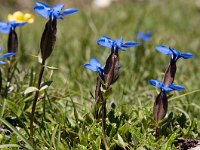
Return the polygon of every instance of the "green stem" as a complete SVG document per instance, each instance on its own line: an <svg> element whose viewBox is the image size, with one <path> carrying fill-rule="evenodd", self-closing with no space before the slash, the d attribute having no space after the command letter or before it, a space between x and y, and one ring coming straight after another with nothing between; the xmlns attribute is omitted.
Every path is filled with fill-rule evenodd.
<svg viewBox="0 0 200 150"><path fill-rule="evenodd" d="M40 87L43 75L45 66L45 60L43 60L41 66L41 68L38 80L37 87L39 89L35 92L35 96L33 100L32 107L32 109L30 119L30 138L33 143L33 128L34 116L36 107L37 99L38 101Z"/></svg>
<svg viewBox="0 0 200 150"><path fill-rule="evenodd" d="M107 150L109 150L109 148L107 140L106 131L105 132L106 128L106 101L103 97L102 93L100 93L101 98L102 102L102 129L103 139L104 145L106 149Z"/></svg>
<svg viewBox="0 0 200 150"><path fill-rule="evenodd" d="M8 95L8 91L10 83L10 77L11 65L9 63L7 71L7 79L6 84L4 97L7 98Z"/></svg>
<svg viewBox="0 0 200 150"><path fill-rule="evenodd" d="M94 114L95 112L94 116L95 114L95 119L98 120L99 120L99 111L100 103L100 99L101 95L100 97L101 91L101 82L99 78L99 77L98 75L97 79L95 93L95 110Z"/></svg>

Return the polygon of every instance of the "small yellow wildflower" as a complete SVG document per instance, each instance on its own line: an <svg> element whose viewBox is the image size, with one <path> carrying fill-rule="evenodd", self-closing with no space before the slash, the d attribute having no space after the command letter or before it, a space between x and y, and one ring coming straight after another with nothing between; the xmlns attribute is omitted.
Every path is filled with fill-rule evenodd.
<svg viewBox="0 0 200 150"><path fill-rule="evenodd" d="M15 13L11 14L8 15L8 21L12 21L21 22L33 23L34 22L34 18L32 14L26 13L24 15L24 13L20 11L16 11Z"/></svg>

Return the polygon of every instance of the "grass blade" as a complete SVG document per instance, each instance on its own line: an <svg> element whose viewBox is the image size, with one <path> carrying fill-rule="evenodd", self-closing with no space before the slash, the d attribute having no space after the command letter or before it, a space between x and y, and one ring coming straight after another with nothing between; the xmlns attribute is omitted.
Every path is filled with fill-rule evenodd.
<svg viewBox="0 0 200 150"><path fill-rule="evenodd" d="M186 94L179 95L175 97L169 99L168 101L170 101L181 98L182 97L193 94L194 93L200 92L200 89L197 90L195 90L190 92L184 93Z"/></svg>
<svg viewBox="0 0 200 150"><path fill-rule="evenodd" d="M21 146L17 144L3 144L5 145L0 145L0 149L5 148L21 148Z"/></svg>
<svg viewBox="0 0 200 150"><path fill-rule="evenodd" d="M27 146L30 150L34 150L33 146L32 145L27 139L27 138L22 135L17 129L4 119L2 118L0 118L1 123L2 122L7 126L18 136L27 144Z"/></svg>

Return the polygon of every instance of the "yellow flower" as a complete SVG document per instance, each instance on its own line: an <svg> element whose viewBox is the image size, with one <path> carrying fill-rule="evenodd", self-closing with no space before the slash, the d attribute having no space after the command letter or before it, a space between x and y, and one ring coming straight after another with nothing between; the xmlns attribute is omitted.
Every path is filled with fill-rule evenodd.
<svg viewBox="0 0 200 150"><path fill-rule="evenodd" d="M34 18L32 14L26 13L24 16L24 20L29 23L33 23L34 22Z"/></svg>
<svg viewBox="0 0 200 150"><path fill-rule="evenodd" d="M26 13L24 15L24 13L20 11L17 11L13 14L9 14L8 17L8 21L12 21L21 22L33 23L34 22L34 18L32 14Z"/></svg>

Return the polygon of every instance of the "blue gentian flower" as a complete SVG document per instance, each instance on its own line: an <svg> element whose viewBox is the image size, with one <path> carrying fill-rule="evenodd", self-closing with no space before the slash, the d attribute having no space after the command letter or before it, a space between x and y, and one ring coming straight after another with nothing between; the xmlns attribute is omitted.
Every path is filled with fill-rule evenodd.
<svg viewBox="0 0 200 150"><path fill-rule="evenodd" d="M125 51L125 48L128 48L133 47L139 45L137 42L133 41L128 41L124 43L123 42L123 38L121 37L116 40L117 41L110 39L112 38L110 38L106 36L103 36L99 38L97 42L99 45L109 48L111 48L113 52L120 50Z"/></svg>
<svg viewBox="0 0 200 150"><path fill-rule="evenodd" d="M190 52L182 53L177 50L173 48L171 48L167 46L160 45L155 47L157 51L161 52L163 54L167 55L171 55L171 59L176 62L179 58L182 58L187 59L195 57L192 55L194 54L188 53Z"/></svg>
<svg viewBox="0 0 200 150"><path fill-rule="evenodd" d="M137 38L145 42L148 42L149 38L153 35L152 32L145 32L147 33L142 32L138 32L137 34Z"/></svg>
<svg viewBox="0 0 200 150"><path fill-rule="evenodd" d="M99 61L95 58L91 58L90 61L90 63L88 64L84 64L84 68L85 67L90 70L96 72L98 72L101 77L103 77L103 73L104 69L105 66L102 66Z"/></svg>
<svg viewBox="0 0 200 150"><path fill-rule="evenodd" d="M13 52L9 53L6 53L2 55L0 55L0 59L4 58L8 58L13 56L17 53L11 53ZM0 64L5 64L5 62L0 60ZM0 51L1 53L2 49L0 46Z"/></svg>
<svg viewBox="0 0 200 150"><path fill-rule="evenodd" d="M0 22L0 32L6 34L10 33L11 30L15 30L16 27L18 27L22 26L26 24L26 22L21 22L11 21L6 23L4 22Z"/></svg>
<svg viewBox="0 0 200 150"><path fill-rule="evenodd" d="M63 12L62 9L64 8L64 4L60 4L54 5L51 9L50 6L43 2L36 2L36 6L34 8L35 12L47 19L49 18L53 20L56 19L64 19L61 17L77 12L78 10L74 8L65 9Z"/></svg>
<svg viewBox="0 0 200 150"><path fill-rule="evenodd" d="M171 83L166 86L164 85L165 84L160 81L156 80L150 80L149 83L154 86L161 89L163 91L167 93L172 91L174 90L178 90L178 91L186 89L184 87L179 85L175 85L172 83Z"/></svg>

